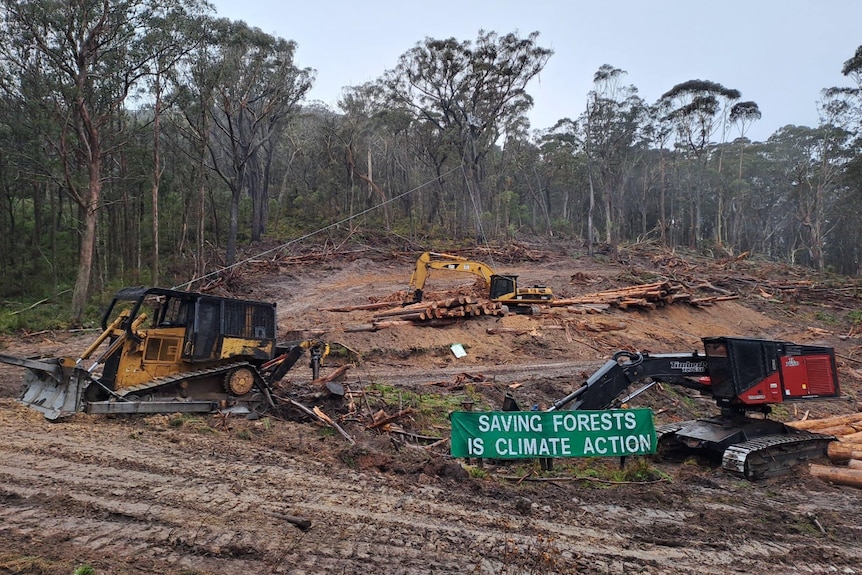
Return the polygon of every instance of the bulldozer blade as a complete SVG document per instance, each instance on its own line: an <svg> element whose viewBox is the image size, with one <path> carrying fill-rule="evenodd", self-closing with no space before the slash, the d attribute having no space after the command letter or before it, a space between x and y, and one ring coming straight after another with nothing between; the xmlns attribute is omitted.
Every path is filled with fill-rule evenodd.
<svg viewBox="0 0 862 575"><path fill-rule="evenodd" d="M55 374L38 369L28 368L25 373L22 393L18 400L22 404L42 413L46 419L53 420L72 415L80 410L82 393L88 382L88 374L85 370L74 369L69 377L58 379Z"/></svg>

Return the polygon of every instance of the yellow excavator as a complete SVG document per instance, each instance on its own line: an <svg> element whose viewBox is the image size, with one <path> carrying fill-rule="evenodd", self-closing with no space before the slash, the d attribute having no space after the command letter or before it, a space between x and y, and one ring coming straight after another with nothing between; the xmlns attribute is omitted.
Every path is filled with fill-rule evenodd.
<svg viewBox="0 0 862 575"><path fill-rule="evenodd" d="M412 294L414 303L422 301L424 285L432 270L445 270L468 273L481 277L489 288L489 299L494 302L498 302L506 306L514 313L533 313L537 304L546 303L554 298L551 288L539 285L523 288L518 286L518 276L513 274L498 274L487 264L451 254L432 252L425 252L416 260L416 266L411 278L408 290L408 297Z"/></svg>
<svg viewBox="0 0 862 575"><path fill-rule="evenodd" d="M273 387L307 351L310 355L313 378L318 378L321 360L330 352L330 345L317 340L305 340L280 343L276 341L276 304L221 297L154 287L130 287L118 291L102 317L102 332L79 357L22 358L0 355L0 362L26 367L23 390L19 401L53 420L80 412L104 414L207 412L260 413L275 405Z"/></svg>

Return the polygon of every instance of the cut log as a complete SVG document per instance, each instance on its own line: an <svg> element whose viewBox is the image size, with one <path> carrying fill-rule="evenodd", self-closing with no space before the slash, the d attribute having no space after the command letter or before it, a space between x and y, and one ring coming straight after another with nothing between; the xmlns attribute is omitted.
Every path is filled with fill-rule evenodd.
<svg viewBox="0 0 862 575"><path fill-rule="evenodd" d="M856 432L845 434L838 436L838 440L843 443L854 444L859 444L862 450L862 432Z"/></svg>
<svg viewBox="0 0 862 575"><path fill-rule="evenodd" d="M856 414L842 415L816 419L810 419L803 421L795 421L787 422L787 425L796 429L805 430L812 430L830 427L840 425L848 425L848 424L862 421L862 413L854 413Z"/></svg>
<svg viewBox="0 0 862 575"><path fill-rule="evenodd" d="M844 468L840 467L815 464L811 464L809 469L812 475L826 481L837 484L858 487L862 487L862 470Z"/></svg>
<svg viewBox="0 0 862 575"><path fill-rule="evenodd" d="M852 434L856 432L855 428L849 425L841 424L842 425L837 425L825 427L819 427L813 428L819 433L836 436L837 437L845 436Z"/></svg>
<svg viewBox="0 0 862 575"><path fill-rule="evenodd" d="M862 460L852 459L848 461L848 468L851 469L862 470Z"/></svg>
<svg viewBox="0 0 862 575"><path fill-rule="evenodd" d="M831 461L836 463L845 462L852 459L862 459L862 446L852 443L843 443L835 441L829 443L827 451L828 456Z"/></svg>
<svg viewBox="0 0 862 575"><path fill-rule="evenodd" d="M319 308L319 311L334 312L346 312L368 310L374 310L390 308L393 306L393 302L379 302L375 303L372 303L356 305L336 307L326 308Z"/></svg>

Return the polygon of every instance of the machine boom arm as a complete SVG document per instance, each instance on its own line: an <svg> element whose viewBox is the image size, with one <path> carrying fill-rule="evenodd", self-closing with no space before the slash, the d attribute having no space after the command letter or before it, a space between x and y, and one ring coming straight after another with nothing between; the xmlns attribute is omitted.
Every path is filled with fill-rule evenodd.
<svg viewBox="0 0 862 575"><path fill-rule="evenodd" d="M583 385L568 395L554 402L548 410L558 410L572 403L570 409L606 409L613 406L615 402L631 384L648 378L654 380L683 386L701 391L709 391L709 386L699 382L695 378L707 375L706 357L697 353L678 353L653 355L621 351L616 354L585 381Z"/></svg>

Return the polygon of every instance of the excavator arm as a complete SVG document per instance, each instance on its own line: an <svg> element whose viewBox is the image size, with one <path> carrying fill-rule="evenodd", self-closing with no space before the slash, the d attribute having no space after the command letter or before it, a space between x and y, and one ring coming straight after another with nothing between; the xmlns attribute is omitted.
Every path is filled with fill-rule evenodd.
<svg viewBox="0 0 862 575"><path fill-rule="evenodd" d="M469 273L482 278L489 287L491 283L491 279L495 274L491 268L482 262L473 261L457 255L433 252L425 252L417 259L416 266L411 278L408 290L408 295L412 294L414 303L422 301L423 289L431 270L446 270Z"/></svg>

